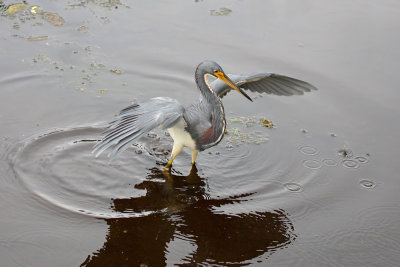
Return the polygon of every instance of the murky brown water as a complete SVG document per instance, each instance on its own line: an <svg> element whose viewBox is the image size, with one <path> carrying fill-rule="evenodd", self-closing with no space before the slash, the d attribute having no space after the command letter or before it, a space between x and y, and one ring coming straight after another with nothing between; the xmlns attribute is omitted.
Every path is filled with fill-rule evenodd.
<svg viewBox="0 0 400 267"><path fill-rule="evenodd" d="M399 79L400 4L396 1L226 1L72 1L36 1L6 9L13 1L1 1L0 32L0 266L133 266L141 264L152 266L190 264L212 265L397 266L400 259L400 184L397 152L400 108ZM102 157L95 159L90 152L103 128L119 110L133 102L156 96L171 96L186 105L198 97L193 78L195 66L205 58L219 62L227 73L274 72L304 79L320 89L300 97L251 96L257 100L252 104L234 92L223 99L227 116L229 133L219 145L200 153L195 168L190 167L190 151L184 151L175 161L171 175L161 171L171 148L170 137L160 130L151 133L110 164ZM277 127L270 129L262 126L261 119L269 119Z"/></svg>

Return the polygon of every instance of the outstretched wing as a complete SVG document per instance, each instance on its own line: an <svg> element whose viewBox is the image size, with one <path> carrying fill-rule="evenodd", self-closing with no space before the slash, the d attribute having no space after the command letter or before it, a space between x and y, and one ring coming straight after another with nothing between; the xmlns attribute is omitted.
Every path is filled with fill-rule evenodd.
<svg viewBox="0 0 400 267"><path fill-rule="evenodd" d="M156 97L138 104L134 104L120 111L120 113L116 116L116 120L110 123L103 134L101 141L96 144L92 152L97 157L108 148L113 146L113 148L109 154L110 160L113 160L117 154L125 150L144 134L159 126L160 126L164 129L172 127L183 116L184 108L177 100L166 97Z"/></svg>
<svg viewBox="0 0 400 267"><path fill-rule="evenodd" d="M269 73L256 73L258 74L244 75L236 75L228 74L229 78L239 87L254 92L288 96L293 95L301 95L312 90L317 90L317 88L310 84L304 81L289 77L277 74ZM211 86L220 98L226 95L231 89L227 84L223 82L216 78L211 84Z"/></svg>

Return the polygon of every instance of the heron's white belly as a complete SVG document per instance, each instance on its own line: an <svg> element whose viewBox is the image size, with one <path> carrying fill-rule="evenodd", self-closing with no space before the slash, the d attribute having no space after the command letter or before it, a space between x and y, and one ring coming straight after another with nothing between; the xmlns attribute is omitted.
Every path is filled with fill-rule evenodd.
<svg viewBox="0 0 400 267"><path fill-rule="evenodd" d="M196 146L195 142L191 136L185 129L187 125L184 119L182 117L178 122L177 124L170 128L168 128L168 132L169 132L174 141L174 146L177 145L181 145L187 147L188 147L193 150L196 150Z"/></svg>

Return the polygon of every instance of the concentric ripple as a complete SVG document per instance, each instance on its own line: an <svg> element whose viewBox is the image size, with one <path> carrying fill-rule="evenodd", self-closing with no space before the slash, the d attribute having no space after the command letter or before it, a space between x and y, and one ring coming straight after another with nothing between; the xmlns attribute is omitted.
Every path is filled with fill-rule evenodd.
<svg viewBox="0 0 400 267"><path fill-rule="evenodd" d="M355 160L351 159L345 159L347 160L343 160L342 163L343 166L349 168L358 168L359 166L359 162Z"/></svg>
<svg viewBox="0 0 400 267"><path fill-rule="evenodd" d="M154 157L148 153L137 153L145 148L154 152L151 148L152 142L143 145L144 148L130 149L121 155L113 163L108 163L108 159L103 156L96 159L91 153L92 148L101 132L101 128L87 127L60 129L34 136L23 141L19 149L12 160L12 164L17 176L28 189L42 200L47 205L51 205L71 211L101 218L132 217L145 215L150 212L117 212L109 209L113 198L127 198L138 197L145 194L145 190L138 189L133 186L143 180L146 175L146 166L154 166ZM153 134L149 139L155 140Z"/></svg>
<svg viewBox="0 0 400 267"><path fill-rule="evenodd" d="M398 265L398 259L392 255L397 255L400 248L398 229L398 220L400 213L400 206L371 206L355 213L351 223L340 229L333 231L322 237L318 237L319 246L318 250L325 255L329 255L328 258L331 262L336 262L336 265L346 265L345 263L351 262L355 266L359 266L363 265L367 262L380 262L382 266L394 266ZM341 255L340 260L333 255ZM345 246L346 251L342 250Z"/></svg>
<svg viewBox="0 0 400 267"><path fill-rule="evenodd" d="M288 195L298 205L304 188L316 177L317 172L310 172L301 167L301 158L295 153L286 152L293 150L293 145L279 142L258 144L252 143L243 143L228 149L229 140L224 140L219 145L199 154L197 162L201 176L207 178L207 188L202 188L195 197L190 195L191 185L168 184L157 163L166 162L169 156L171 147L171 138L161 130L149 133L131 148L122 153L110 164L105 154L96 159L90 152L104 128L99 127L78 127L74 128L58 129L33 136L22 141L11 159L13 168L17 176L25 187L39 198L45 205L99 218L139 217L159 212L178 210L204 199L224 199L232 196L256 194L254 198L267 198L276 197L276 205L271 205L271 209L281 208L282 203L291 204L287 200ZM185 150L175 159L172 172L175 176L190 179L190 175L186 177L190 166L190 151ZM321 161L312 161L304 163L311 169L321 168ZM169 199L163 199L164 195L172 189L176 195L173 202ZM251 210L256 211L264 208L254 203ZM243 205L235 204L235 213L240 212ZM154 198L166 204L153 205ZM297 212L291 214L297 218ZM248 202L253 197L248 197ZM154 193L159 192L160 196Z"/></svg>
<svg viewBox="0 0 400 267"><path fill-rule="evenodd" d="M318 149L312 146L303 146L299 148L299 151L304 154L307 155L315 155L319 153Z"/></svg>
<svg viewBox="0 0 400 267"><path fill-rule="evenodd" d="M311 169L317 169L321 168L322 164L317 160L311 159L307 159L309 160L304 160L303 162L303 166L308 168Z"/></svg>
<svg viewBox="0 0 400 267"><path fill-rule="evenodd" d="M375 182L371 180L363 179L364 180L360 180L360 185L364 188L368 189L372 189L376 187L376 183Z"/></svg>

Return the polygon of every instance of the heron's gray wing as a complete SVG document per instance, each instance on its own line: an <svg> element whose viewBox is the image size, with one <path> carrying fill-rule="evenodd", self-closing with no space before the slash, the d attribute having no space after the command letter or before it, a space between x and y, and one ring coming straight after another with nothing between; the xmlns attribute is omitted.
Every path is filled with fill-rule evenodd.
<svg viewBox="0 0 400 267"><path fill-rule="evenodd" d="M307 82L286 76L277 74L269 73L255 73L257 74L243 75L236 75L228 74L229 78L239 87L254 92L288 96L293 95L301 95L305 92L309 92L312 90L317 90L317 88ZM227 84L216 78L211 84L211 86L217 94L221 98L227 94L231 89Z"/></svg>
<svg viewBox="0 0 400 267"><path fill-rule="evenodd" d="M101 141L96 144L92 152L97 157L108 148L113 146L113 148L109 154L110 160L113 160L117 154L125 150L144 134L159 126L160 126L164 129L172 127L183 116L184 108L177 100L166 97L156 97L138 104L134 104L120 111L120 113L116 116L116 120L110 123L103 134Z"/></svg>

